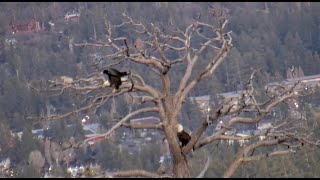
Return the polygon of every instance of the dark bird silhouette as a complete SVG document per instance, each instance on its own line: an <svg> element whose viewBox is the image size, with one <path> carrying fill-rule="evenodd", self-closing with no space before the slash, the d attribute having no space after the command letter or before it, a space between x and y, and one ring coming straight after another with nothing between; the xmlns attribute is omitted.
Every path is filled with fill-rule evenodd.
<svg viewBox="0 0 320 180"><path fill-rule="evenodd" d="M120 86L122 83L122 82L126 81L125 75L126 76L130 74L131 73L126 71L122 72L121 72L113 68L107 67L109 68L106 68L103 72L103 73L108 75L110 82L110 86L116 86L114 87L118 90Z"/></svg>
<svg viewBox="0 0 320 180"><path fill-rule="evenodd" d="M181 144L181 148L182 148L187 145L190 140L191 140L191 136L185 131L183 130L183 126L181 124L177 124L176 126L177 134L179 140ZM193 145L193 149L194 151L194 147Z"/></svg>

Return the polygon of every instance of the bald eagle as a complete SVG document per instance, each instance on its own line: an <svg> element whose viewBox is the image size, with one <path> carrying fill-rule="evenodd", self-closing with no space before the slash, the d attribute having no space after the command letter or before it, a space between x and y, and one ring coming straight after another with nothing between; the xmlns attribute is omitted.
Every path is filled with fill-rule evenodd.
<svg viewBox="0 0 320 180"><path fill-rule="evenodd" d="M113 68L107 67L109 68L106 68L103 72L103 73L108 75L110 82L110 86L114 85L117 90L118 90L122 82L126 81L127 79L124 77L130 74L130 72L125 72L127 71L121 72Z"/></svg>
<svg viewBox="0 0 320 180"><path fill-rule="evenodd" d="M187 145L190 140L191 140L191 136L185 131L183 130L183 126L180 124L178 124L174 127L176 127L177 135L179 140L181 144L181 148L182 148ZM194 147L193 145L193 149L194 151Z"/></svg>

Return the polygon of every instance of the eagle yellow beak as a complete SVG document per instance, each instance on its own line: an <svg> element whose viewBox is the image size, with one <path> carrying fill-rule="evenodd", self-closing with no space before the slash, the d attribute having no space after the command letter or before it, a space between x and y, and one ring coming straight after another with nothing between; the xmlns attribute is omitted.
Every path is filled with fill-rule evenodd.
<svg viewBox="0 0 320 180"><path fill-rule="evenodd" d="M110 85L109 81L104 81L103 86L102 84L102 88L109 87Z"/></svg>

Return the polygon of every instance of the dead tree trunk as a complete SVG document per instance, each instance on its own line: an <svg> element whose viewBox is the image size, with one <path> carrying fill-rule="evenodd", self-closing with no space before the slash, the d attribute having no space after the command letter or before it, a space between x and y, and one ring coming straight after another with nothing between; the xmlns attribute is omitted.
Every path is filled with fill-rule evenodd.
<svg viewBox="0 0 320 180"><path fill-rule="evenodd" d="M174 99L173 96L167 96L163 101L163 106L165 107L159 107L165 111L161 112L160 110L160 116L163 124L164 130L165 135L166 135L173 159L173 171L176 178L189 178L190 174L186 156L182 153L177 136L177 134L175 128L174 128L177 123L177 114L178 116L176 109L177 107L173 99Z"/></svg>

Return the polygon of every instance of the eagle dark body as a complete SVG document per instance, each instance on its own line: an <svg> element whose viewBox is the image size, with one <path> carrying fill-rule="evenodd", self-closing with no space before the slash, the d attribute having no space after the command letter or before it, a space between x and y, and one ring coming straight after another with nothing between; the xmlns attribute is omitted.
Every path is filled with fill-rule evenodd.
<svg viewBox="0 0 320 180"><path fill-rule="evenodd" d="M191 139L191 137L187 132L183 130L183 126L181 124L177 124L175 127L176 129L178 138L181 144L181 148L182 148L188 144ZM193 149L194 151L194 147L193 145Z"/></svg>
<svg viewBox="0 0 320 180"><path fill-rule="evenodd" d="M181 143L182 147L186 146L191 139L191 136L187 133L184 131L180 131L182 132L178 132L177 135L179 139L179 140Z"/></svg>
<svg viewBox="0 0 320 180"><path fill-rule="evenodd" d="M129 73L125 71L123 72L121 72L113 68L108 68L110 67L106 68L103 72L103 73L108 75L110 82L110 86L114 85L116 89L120 89L119 88L122 82L121 79L121 77L129 75Z"/></svg>

